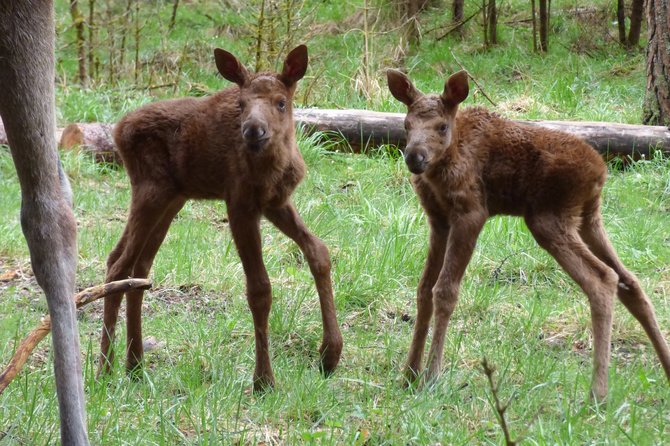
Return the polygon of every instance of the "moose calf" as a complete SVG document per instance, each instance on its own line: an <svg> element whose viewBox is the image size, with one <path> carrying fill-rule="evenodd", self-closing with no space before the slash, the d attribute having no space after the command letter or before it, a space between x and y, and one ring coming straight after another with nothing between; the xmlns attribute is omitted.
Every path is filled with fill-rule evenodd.
<svg viewBox="0 0 670 446"><path fill-rule="evenodd" d="M335 313L330 272L331 264L326 246L306 228L289 197L305 174L305 164L297 148L292 110L292 101L297 83L305 74L308 62L307 48L302 44L288 54L281 73L264 72L252 74L231 54L221 49L213 51L217 67L222 76L236 85L205 99L188 98L163 101L147 105L125 116L114 128L114 138L131 183L132 197L128 221L120 240L108 258L106 282L129 277L145 278L173 219L188 199L221 199L226 202L230 227L246 276L246 293L255 328L256 366L253 378L255 391L274 385L268 346L268 317L272 301L270 280L262 259L260 228L260 220L263 215L280 230L296 242L306 258L315 281L320 301L324 332L320 350L322 371L329 373L336 367L341 354L342 340ZM132 371L141 363L143 352L141 326L142 291L133 291L127 302L127 368ZM112 360L112 343L122 294L105 298L101 348L100 371L108 371Z"/></svg>
<svg viewBox="0 0 670 446"><path fill-rule="evenodd" d="M417 90L407 76L397 70L389 70L387 74L389 89L395 98L407 105L408 111L405 121L407 144L404 155L407 166L413 174L412 181L431 226L429 252L417 294L417 317L406 367L406 377L412 381L420 375L423 351L432 314L435 313L433 336L428 358L426 379L433 379L440 371L446 328L457 301L460 283L484 223L491 216L502 214L522 216L538 244L549 252L586 293L590 303L594 344L594 365L591 394L597 401L606 397L614 298L615 293L646 331L670 381L670 352L656 321L652 304L641 288L637 278L624 267L608 240L600 212L600 196L606 177L606 166L599 154L583 141L571 135L511 122L479 107L467 108L458 113L458 105L467 97L469 90L467 72L461 71L447 79L442 95L424 94Z"/></svg>

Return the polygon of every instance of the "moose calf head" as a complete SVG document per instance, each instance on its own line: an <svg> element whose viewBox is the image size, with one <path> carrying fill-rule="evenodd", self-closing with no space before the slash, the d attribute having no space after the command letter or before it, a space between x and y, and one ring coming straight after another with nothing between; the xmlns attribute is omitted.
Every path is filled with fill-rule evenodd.
<svg viewBox="0 0 670 446"><path fill-rule="evenodd" d="M408 111L405 121L405 127L407 134L407 143L404 153L405 160L410 171L415 174L421 174L426 170L432 160L449 147L451 143L454 123L458 105L467 98L469 90L467 73L463 71L455 73L446 82L442 95L432 94L425 95L416 88L405 74L396 70L387 70L387 77L389 89L395 98L407 105Z"/></svg>
<svg viewBox="0 0 670 446"><path fill-rule="evenodd" d="M306 45L300 45L291 51L286 58L281 74L267 73L250 74L244 66L230 53L222 49L217 48L214 52L217 67L221 75L228 80L237 84L240 88L239 103L241 114L241 132L247 148L252 152L257 153L262 151L274 137L278 141L285 141L285 136L293 133L292 102L296 84L305 74L308 63L308 54Z"/></svg>

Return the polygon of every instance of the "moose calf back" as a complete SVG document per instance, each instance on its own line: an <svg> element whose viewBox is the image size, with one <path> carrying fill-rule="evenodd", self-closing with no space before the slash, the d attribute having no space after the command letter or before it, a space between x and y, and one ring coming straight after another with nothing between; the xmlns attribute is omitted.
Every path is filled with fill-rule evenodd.
<svg viewBox="0 0 670 446"><path fill-rule="evenodd" d="M485 203L489 215L503 214L518 215L555 209L580 209L586 204L598 199L607 175L606 165L598 153L581 139L569 134L511 121L480 107L469 107L458 112L455 122L455 142L472 176L484 189Z"/></svg>
<svg viewBox="0 0 670 446"><path fill-rule="evenodd" d="M188 198L229 200L235 191L249 192L248 184L271 183L263 185L265 190L276 189L282 181L289 183L294 188L304 174L304 165L295 145L294 128L292 118L280 124L283 128L281 132L275 132L275 138L264 153L248 153L241 130L240 88L234 85L210 97L201 99L189 98L162 101L146 105L128 114L114 128L114 139L133 187L152 187L169 188Z"/></svg>

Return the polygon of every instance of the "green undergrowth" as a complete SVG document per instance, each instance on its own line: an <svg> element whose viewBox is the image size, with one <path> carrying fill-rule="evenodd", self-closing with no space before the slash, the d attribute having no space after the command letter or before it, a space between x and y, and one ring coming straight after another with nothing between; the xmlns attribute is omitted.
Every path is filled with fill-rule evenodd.
<svg viewBox="0 0 670 446"><path fill-rule="evenodd" d="M336 307L345 342L341 364L332 377L323 379L317 368L321 329L318 300L308 266L298 248L267 222L262 222L263 254L273 287L274 302L270 320L271 355L278 387L263 396L250 393L254 359L253 325L244 294L244 275L228 229L225 203L213 201L189 202L175 220L152 269L153 288L144 295L144 333L159 347L147 354L143 378L133 382L116 363L109 378L95 380L102 303L90 304L79 316L90 437L95 445L268 445L285 444L418 445L500 444L504 441L481 362L484 357L495 366L500 400L511 401L506 416L513 438L525 437L524 444L663 444L670 435L670 389L644 331L620 304L616 303L608 399L606 405L589 404L592 342L588 301L581 291L535 243L521 220L499 216L487 222L462 285L461 297L447 332L443 376L429 388L405 389L401 375L416 312L415 296L427 249L428 229L404 164L395 148L383 147L364 155L339 152L318 136L299 135L300 146L309 171L293 198L308 227L329 246ZM440 91L447 76L465 66L477 81L465 105L486 105L511 118L638 122L645 85L643 50L623 51L615 41L614 6L604 1L554 0L549 54L533 53L526 1L501 1L500 45L484 48L476 19L468 23L463 41L454 36L437 41L451 21L443 3L421 14L421 45L404 46L398 26L379 21L373 28L369 59L372 82L367 93L359 89L363 42L359 16L363 2L325 1L306 2L314 18L298 37L309 45L310 67L296 94L296 106L404 111L386 91L384 70L389 67L405 68L423 91ZM174 96L200 96L229 85L216 74L211 48L228 48L250 66L254 48L247 30L250 14L236 1L182 2L173 32L165 33L173 2L142 2L143 38L139 56L143 66L136 83L131 63L114 83L103 76L87 89L75 84L76 60L68 1L57 3L57 100L60 126L77 121L113 122L143 103ZM623 262L636 273L655 306L660 327L668 340L670 321L670 166L667 158L657 157L622 167L612 163L602 199L606 229ZM74 190L79 242L78 290L104 281L105 261L125 225L130 189L124 170L91 162L87 155L69 152L60 154ZM48 310L33 276L19 222L20 194L9 151L0 145L0 364L6 364L20 341ZM0 446L57 444L59 434L50 345L44 341L0 399ZM121 322L115 349L122 353L125 330ZM466 17L477 9L476 2L466 2ZM110 2L122 9L126 2Z"/></svg>
<svg viewBox="0 0 670 446"><path fill-rule="evenodd" d="M468 102L491 107L509 117L528 119L581 120L638 123L646 84L643 29L641 46L627 51L617 43L616 11L611 1L553 0L548 54L533 52L530 6L521 0L499 1L499 44L486 47L483 42L479 15L467 22L462 40L454 33L439 39L451 26L451 15L446 1L429 2L430 6L419 18L420 42L408 45L402 21L394 17L392 2L377 0L369 2L368 51L364 53L363 1L305 1L301 12L301 26L291 29L291 42L308 44L310 57L309 69L296 94L296 104L302 107L370 109L384 111L404 111L404 107L387 92L385 70L392 67L406 70L424 92L441 91L447 76L465 67L479 85L471 82L472 92ZM132 26L125 38L124 64L118 61L121 36L107 37L104 21L98 24L97 67L100 75L86 89L78 85L75 33L68 11L68 2L57 1L57 99L60 110L59 123L99 121L113 122L139 105L157 99L208 94L230 85L216 71L212 51L217 46L235 53L248 67L253 67L256 51L254 28L260 2L208 1L181 5L173 31L166 30L172 11L172 2L150 2L140 7L141 29L137 70L135 66L135 41ZM469 17L478 11L478 2L465 2L465 16ZM122 17L125 2L111 2L112 10ZM285 54L277 54L270 63L279 71ZM110 56L120 71L111 78L108 72ZM369 76L362 75L364 66Z"/></svg>
<svg viewBox="0 0 670 446"><path fill-rule="evenodd" d="M153 289L145 294L143 332L160 346L149 354L143 379L132 382L117 363L109 379L95 380L102 303L91 304L79 317L85 370L89 432L95 444L499 444L503 438L492 407L490 390L479 362L485 357L495 366L502 401L512 400L506 415L513 435L525 435L527 444L660 444L668 437L670 393L663 372L642 329L619 303L616 307L608 404L594 407L586 398L590 383L592 343L588 303L584 295L534 242L521 220L498 216L486 224L462 287L461 298L447 334L443 377L428 389L408 390L402 386L401 372L411 335L415 311L414 295L427 249L427 227L402 160L385 150L369 156L334 153L311 137L301 137L300 146L310 170L294 199L308 226L330 246L337 313L346 342L340 366L332 378L323 378L316 368L321 329L318 301L309 270L297 247L265 221L262 226L265 260L273 286L274 301L270 321L271 350L278 388L262 397L250 393L254 356L253 327L244 295L243 273L227 227L225 204L218 202L190 202L178 216L156 260L152 275ZM670 205L670 179L667 159L657 158L612 171L604 192L603 213L610 236L624 262L636 272L656 307L659 323L667 338L670 319L670 241L666 227ZM103 281L106 257L123 229L130 191L124 171L93 164L86 156L67 153L62 156L74 190L79 233L78 289ZM18 221L19 195L9 153L0 151L0 196L6 217L0 220L0 273L15 275L0 283L1 292L0 363L7 363L19 341L47 310L33 277ZM44 341L0 400L0 445L53 444L58 438L57 412L49 344ZM121 326L116 348L123 352L124 330Z"/></svg>

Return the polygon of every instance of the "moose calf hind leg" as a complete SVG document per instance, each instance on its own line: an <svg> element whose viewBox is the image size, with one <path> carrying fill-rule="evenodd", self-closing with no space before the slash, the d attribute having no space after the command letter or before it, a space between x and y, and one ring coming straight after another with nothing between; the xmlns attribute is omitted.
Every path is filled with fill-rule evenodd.
<svg viewBox="0 0 670 446"><path fill-rule="evenodd" d="M662 365L667 379L670 383L670 350L663 336L655 316L653 305L647 295L643 292L637 279L630 273L626 271L622 276L617 289L617 294L619 299L633 316L638 320L649 337Z"/></svg>
<svg viewBox="0 0 670 446"><path fill-rule="evenodd" d="M608 380L608 370L611 352L611 336L613 316L613 301L618 281L618 277L614 270L604 263L591 252L578 233L576 225L571 223L570 218L551 215L526 218L527 225L538 243L554 257L559 264L582 289L587 295L590 305L594 345L591 396L598 401L604 400L607 394Z"/></svg>
<svg viewBox="0 0 670 446"><path fill-rule="evenodd" d="M600 216L596 209L594 213L584 218L584 223L580 229L580 234L587 244L596 255L619 275L617 290L617 295L619 299L633 316L637 319L649 337L663 367L668 381L670 381L670 350L663 336L657 321L652 303L642 289L638 279L631 272L626 269L618 257L607 236Z"/></svg>
<svg viewBox="0 0 670 446"><path fill-rule="evenodd" d="M306 231L306 246L300 246L307 259L316 284L322 316L323 334L322 343L319 350L320 356L320 368L323 374L327 376L333 373L339 362L343 346L343 340L336 317L331 278L331 263L329 253L325 244L319 239L308 231Z"/></svg>

